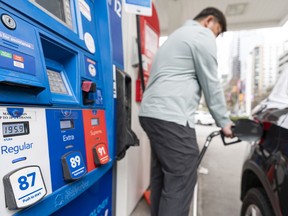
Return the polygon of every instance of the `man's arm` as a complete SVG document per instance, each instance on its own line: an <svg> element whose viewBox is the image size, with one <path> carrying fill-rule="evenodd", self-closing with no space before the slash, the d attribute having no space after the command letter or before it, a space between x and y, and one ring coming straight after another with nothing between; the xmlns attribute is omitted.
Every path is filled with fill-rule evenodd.
<svg viewBox="0 0 288 216"><path fill-rule="evenodd" d="M210 112L215 120L217 125L222 128L225 135L229 137L232 136L231 126L232 124L229 118L228 113L226 107L226 103L222 86L218 78L217 69L217 54L215 38L208 28L206 31L201 32L196 42L192 45L191 49L194 61L197 78L204 94L205 100Z"/></svg>

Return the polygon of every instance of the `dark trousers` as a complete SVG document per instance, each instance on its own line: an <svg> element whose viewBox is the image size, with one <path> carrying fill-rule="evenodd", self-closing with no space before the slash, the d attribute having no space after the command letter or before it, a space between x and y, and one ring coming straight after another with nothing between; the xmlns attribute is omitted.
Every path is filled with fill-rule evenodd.
<svg viewBox="0 0 288 216"><path fill-rule="evenodd" d="M151 180L150 184L151 190L151 216L188 216L189 212L189 207L191 203L195 184L197 179L197 161L199 153L195 132L195 129L183 126L175 123L146 117L140 117L140 122L143 129L144 129L150 140L151 148Z"/></svg>

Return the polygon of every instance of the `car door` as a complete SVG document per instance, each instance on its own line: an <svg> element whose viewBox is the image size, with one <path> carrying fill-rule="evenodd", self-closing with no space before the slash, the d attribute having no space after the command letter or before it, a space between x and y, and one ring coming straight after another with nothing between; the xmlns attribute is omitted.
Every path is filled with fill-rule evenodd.
<svg viewBox="0 0 288 216"><path fill-rule="evenodd" d="M278 194L280 207L282 210L282 214L284 215L288 215L288 208L287 204L288 196L288 108L287 108L283 110L283 114L279 116L277 123L279 127L278 130L278 144L279 148L278 155L276 155L277 159L277 162L275 166L275 177L276 187Z"/></svg>

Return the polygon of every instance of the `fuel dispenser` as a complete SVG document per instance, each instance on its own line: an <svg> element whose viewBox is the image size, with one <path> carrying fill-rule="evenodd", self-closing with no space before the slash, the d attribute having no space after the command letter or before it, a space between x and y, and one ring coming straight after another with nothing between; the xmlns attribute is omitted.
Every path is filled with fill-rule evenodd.
<svg viewBox="0 0 288 216"><path fill-rule="evenodd" d="M82 0L18 0L16 4L8 0L0 0L0 125L0 147L1 151L0 162L6 169L0 168L0 179L4 182L0 184L0 215L41 215L65 213L71 210L75 212L79 211L75 205L68 210L69 204L72 200L77 203L85 203L82 198L105 182L108 189L103 189L97 195L99 202L87 203L85 208L91 211L107 199L107 209L111 207L112 193L112 177L111 170L114 159L109 156L114 154L113 97L113 82L111 62L109 26L106 1Z"/></svg>

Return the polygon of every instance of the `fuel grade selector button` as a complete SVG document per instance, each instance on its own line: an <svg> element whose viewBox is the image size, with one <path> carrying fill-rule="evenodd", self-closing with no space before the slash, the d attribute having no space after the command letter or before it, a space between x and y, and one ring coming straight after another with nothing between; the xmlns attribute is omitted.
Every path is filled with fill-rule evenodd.
<svg viewBox="0 0 288 216"><path fill-rule="evenodd" d="M47 193L46 189L41 170L39 166L26 166L13 171L9 173L3 177L3 181L5 192L6 204L9 210L25 208L32 205L42 199Z"/></svg>

